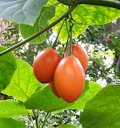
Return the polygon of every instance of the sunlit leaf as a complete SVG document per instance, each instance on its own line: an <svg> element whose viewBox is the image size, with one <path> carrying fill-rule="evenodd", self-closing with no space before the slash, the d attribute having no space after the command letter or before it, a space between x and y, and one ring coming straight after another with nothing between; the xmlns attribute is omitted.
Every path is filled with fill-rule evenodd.
<svg viewBox="0 0 120 128"><path fill-rule="evenodd" d="M15 71L17 66L15 57L12 53L8 53L2 56L0 56L0 91L6 88L10 82L11 79ZM6 50L5 49L5 48L0 46L0 51Z"/></svg>
<svg viewBox="0 0 120 128"><path fill-rule="evenodd" d="M0 103L0 118L4 118L2 117L7 118L15 117L23 115L28 115L29 113L29 112L25 107L23 104L24 103L13 101L15 100L1 100Z"/></svg>
<svg viewBox="0 0 120 128"><path fill-rule="evenodd" d="M6 94L10 96L12 96L19 100L24 101L30 97L32 93L34 93L37 88L42 86L41 85L39 82L38 82L33 73L32 67L26 62L21 60L18 60L17 63L17 68L15 72L9 85L2 93Z"/></svg>

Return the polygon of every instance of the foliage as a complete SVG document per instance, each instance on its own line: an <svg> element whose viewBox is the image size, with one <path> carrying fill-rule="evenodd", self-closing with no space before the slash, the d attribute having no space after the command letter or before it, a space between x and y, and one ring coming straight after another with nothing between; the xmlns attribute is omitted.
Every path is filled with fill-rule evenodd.
<svg viewBox="0 0 120 128"><path fill-rule="evenodd" d="M4 1L0 0L0 10L2 13L1 12L0 17L9 19L13 19L19 23L21 23L33 25L36 20L36 19L39 15L39 13L42 8L45 3L46 5L47 0L42 1L44 0L29 1L23 0L19 1L15 0L16 1L12 0L8 0Z"/></svg>
<svg viewBox="0 0 120 128"><path fill-rule="evenodd" d="M40 15L34 25L35 26L26 25L24 24L20 25L20 32L24 38L26 38L32 35L41 30L47 26L48 26L48 20L52 18L54 16L55 8L55 7L51 5L52 6L44 7L43 8L41 11ZM46 38L47 34L46 36L47 33L45 31L45 33L31 41L32 43L36 43L40 44L40 42L43 43L43 42Z"/></svg>
<svg viewBox="0 0 120 128"><path fill-rule="evenodd" d="M28 99L31 95L37 88L41 88L41 84L36 80L34 75L33 74L32 67L27 63L21 60L17 60L17 68L12 78L10 83L7 88L3 91L1 92L10 96L12 96L16 98L16 99L22 101L26 101L26 99Z"/></svg>
<svg viewBox="0 0 120 128"><path fill-rule="evenodd" d="M29 112L25 107L23 104L24 103L13 101L15 100L1 100L0 103L0 118L7 118L16 117L20 115L25 115L29 114Z"/></svg>
<svg viewBox="0 0 120 128"><path fill-rule="evenodd" d="M4 128L9 127L25 128L26 126L30 128L38 128L48 126L62 128L76 128L83 124L83 128L90 128L91 126L94 128L105 128L112 127L117 128L120 126L119 121L120 116L119 103L119 84L115 85L120 81L120 46L118 42L120 41L119 36L119 30L117 29L115 34L113 30L108 29L106 24L116 19L120 16L120 10L116 9L120 3L118 2L108 1L108 7L104 7L102 0L98 2L99 6L95 6L95 3L91 1L91 5L85 4L80 4L76 7L74 4L70 7L58 2L57 0L20 0L21 1L13 0L0 0L0 18L11 20L13 21L8 21L10 24L3 34L2 41L3 39L10 43L5 43L0 46L0 90L2 96L7 95L9 99L0 101L0 127ZM35 79L32 68L33 59L38 53L40 51L47 47L53 47L63 55L65 50L69 45L70 41L78 42L85 45L89 56L89 66L86 76L90 78L90 81L86 80L84 91L79 99L72 103L68 103L57 97L52 93L48 84L42 84ZM96 81L100 79L105 80L107 84L110 83L115 83L102 88ZM107 65L105 59L106 61L109 57L113 62ZM72 33L70 36L70 29L72 23ZM9 49L2 46L7 47L13 45ZM10 52L15 48L14 53ZM66 1L62 0L63 4ZM6 51L10 53L5 54ZM78 120L74 123L75 119ZM75 118L73 122L72 118ZM114 8L110 8L114 6Z"/></svg>
<svg viewBox="0 0 120 128"><path fill-rule="evenodd" d="M0 91L1 91L6 88L8 84L9 84L12 77L15 71L17 66L16 65L16 61L15 56L11 53L9 53L1 57L0 58L0 70L1 68L0 73ZM0 51L2 51L6 49L4 47L0 47Z"/></svg>
<svg viewBox="0 0 120 128"><path fill-rule="evenodd" d="M13 119L7 118L0 118L0 127L3 128L9 127L10 128L14 128L12 127L16 128L14 127L21 128L25 128L25 124L23 122L17 121Z"/></svg>
<svg viewBox="0 0 120 128"><path fill-rule="evenodd" d="M118 128L120 127L119 118L120 114L119 111L120 113L119 106L120 102L119 101L119 95L120 85L108 85L108 86L104 88L90 101L86 104L84 109L83 112L82 114L81 112L81 116L80 118L81 122L83 125L83 127L87 128L91 127L92 124L92 127L96 127L101 128L101 127L106 128L111 127ZM112 94L112 98L111 96ZM104 96L104 100L103 98ZM98 120L99 118L99 122Z"/></svg>

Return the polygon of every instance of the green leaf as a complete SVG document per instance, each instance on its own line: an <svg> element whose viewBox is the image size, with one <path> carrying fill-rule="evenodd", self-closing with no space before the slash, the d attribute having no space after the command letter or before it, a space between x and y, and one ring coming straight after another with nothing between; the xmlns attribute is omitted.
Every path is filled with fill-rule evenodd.
<svg viewBox="0 0 120 128"><path fill-rule="evenodd" d="M0 91L6 88L10 82L11 78L13 75L15 71L17 66L15 57L12 53L8 53L2 56L0 56ZM5 48L0 46L0 51L6 50L5 49Z"/></svg>
<svg viewBox="0 0 120 128"><path fill-rule="evenodd" d="M15 100L1 100L0 103L0 118L6 118L17 117L21 115L28 115L29 113L29 112L25 107L23 104L24 103L13 101Z"/></svg>
<svg viewBox="0 0 120 128"><path fill-rule="evenodd" d="M34 24L37 18L38 17L43 6L44 5L46 4L48 0L18 0L20 1L16 0L0 0L0 13L1 11L0 16L1 18L10 19L14 20L19 23L27 24L32 25Z"/></svg>
<svg viewBox="0 0 120 128"><path fill-rule="evenodd" d="M38 109L43 110L49 112L51 112L57 110L63 109L69 106L71 104L69 104L61 99L62 98L57 98L51 91L50 87L48 86L46 87L45 88L34 93L25 103L26 108Z"/></svg>
<svg viewBox="0 0 120 128"><path fill-rule="evenodd" d="M0 118L0 128L26 128L25 124L23 122L17 121L13 119L7 118Z"/></svg>
<svg viewBox="0 0 120 128"><path fill-rule="evenodd" d="M61 110L68 108L67 109L71 108L70 106L74 107L74 104L75 106L77 101L79 101L80 103L79 99L80 101L80 98L84 97L85 94L88 90L89 89L88 84L84 85L86 86L84 91L81 97L75 102L71 103L68 103L66 102L62 99L55 96L52 92L49 86L45 87L45 88L34 93L25 103L26 108L33 109L38 109L43 110L49 112Z"/></svg>
<svg viewBox="0 0 120 128"><path fill-rule="evenodd" d="M32 35L41 30L43 30L47 25L48 27L48 20L54 16L55 11L55 7L51 5L52 6L44 7L43 8L41 11L41 13L39 17L34 25L35 26L26 25L22 24L21 26L20 24L20 31L23 37L26 38L27 38ZM45 33L30 41L32 43L39 44L43 43L43 42L46 38L46 31Z"/></svg>
<svg viewBox="0 0 120 128"><path fill-rule="evenodd" d="M89 89L84 93L86 94L84 94L75 102L76 103L69 107L72 109L81 109L82 110L87 102L93 98L102 88L98 83L91 81L90 81L88 85Z"/></svg>
<svg viewBox="0 0 120 128"><path fill-rule="evenodd" d="M87 5L80 5L73 11L72 15L73 13L74 19L76 16L79 18L75 19L79 22L83 23L87 25L102 25L110 22L118 18L119 16L120 18L120 10L112 8L106 7L97 6Z"/></svg>
<svg viewBox="0 0 120 128"><path fill-rule="evenodd" d="M73 29L73 38L79 35L84 32L89 25L102 25L110 22L118 18L119 16L120 18L120 10L112 8L106 7L97 6L87 5L78 5L77 8L76 7L72 13L73 23L74 24ZM66 43L68 36L69 24L69 20L66 22L65 22L62 28L61 32L59 36L59 41L60 39L61 43ZM68 7L62 4L60 4L56 6L56 11L55 15L51 20L51 22L55 21L56 19L65 13L68 9ZM61 24L63 23L61 22L59 23L52 28L56 31L57 34L59 32ZM69 1L65 1L65 3L70 2L70 0ZM68 28L65 27L68 26ZM62 1L64 0L60 0Z"/></svg>
<svg viewBox="0 0 120 128"><path fill-rule="evenodd" d="M83 128L90 128L92 125L92 128L120 128L120 120L119 122L120 116L120 85L109 85L105 87L95 96L95 97L86 104L84 110L82 114L81 112L80 119L81 124L82 122Z"/></svg>
<svg viewBox="0 0 120 128"><path fill-rule="evenodd" d="M57 128L80 128L77 126L69 124L65 124L65 125L58 126Z"/></svg>
<svg viewBox="0 0 120 128"><path fill-rule="evenodd" d="M42 86L41 85L39 82L38 82L33 73L32 67L26 62L21 60L18 60L17 63L17 68L13 76L9 85L2 93L6 94L10 96L12 96L21 101L25 101L26 100L30 97L32 93L34 93L37 88Z"/></svg>

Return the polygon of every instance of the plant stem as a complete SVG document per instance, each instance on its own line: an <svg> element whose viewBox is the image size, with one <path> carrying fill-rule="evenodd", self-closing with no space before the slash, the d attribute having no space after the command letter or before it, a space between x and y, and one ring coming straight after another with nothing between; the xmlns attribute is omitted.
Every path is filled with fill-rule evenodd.
<svg viewBox="0 0 120 128"><path fill-rule="evenodd" d="M56 42L57 42L62 28L66 19L64 19L61 25L56 38L53 44L52 48L55 48L56 44Z"/></svg>
<svg viewBox="0 0 120 128"><path fill-rule="evenodd" d="M69 39L69 43L68 46L69 44L68 51L68 56L72 55L72 30L73 26L72 19L72 14L69 20L70 25L69 36L68 34L70 41Z"/></svg>
<svg viewBox="0 0 120 128"><path fill-rule="evenodd" d="M77 2L77 4L83 4L94 5L101 6L110 7L118 9L120 9L120 2L115 2L108 0L110 1L106 0L76 0ZM64 1L63 3L70 6L72 3L67 1ZM61 3L61 0L57 0L60 1Z"/></svg>
<svg viewBox="0 0 120 128"><path fill-rule="evenodd" d="M45 116L43 124L41 128L44 128L45 124L47 120L47 118L49 114L49 112L47 112L46 116Z"/></svg>
<svg viewBox="0 0 120 128"><path fill-rule="evenodd" d="M32 40L42 34L48 30L52 27L54 26L66 17L76 8L77 4L73 4L73 6L71 6L71 7L68 11L55 21L48 26L42 30L34 34L23 41L14 45L7 49L1 52L0 51L0 56L1 56L11 51L24 44Z"/></svg>
<svg viewBox="0 0 120 128"><path fill-rule="evenodd" d="M78 0L78 4L83 4L96 5L101 6L110 7L118 9L120 9L120 2L116 2L103 0Z"/></svg>
<svg viewBox="0 0 120 128"><path fill-rule="evenodd" d="M65 25L66 24L67 35L68 34L67 40L64 51L65 52L68 46L69 38L69 32L68 23L66 19ZM64 58L64 53L63 56Z"/></svg>
<svg viewBox="0 0 120 128"><path fill-rule="evenodd" d="M36 124L36 128L39 128L39 124L38 117L38 112L36 116L35 110L32 110Z"/></svg>
<svg viewBox="0 0 120 128"><path fill-rule="evenodd" d="M35 126L32 116L29 116L29 117L32 122L33 126L31 126L31 128L35 128Z"/></svg>

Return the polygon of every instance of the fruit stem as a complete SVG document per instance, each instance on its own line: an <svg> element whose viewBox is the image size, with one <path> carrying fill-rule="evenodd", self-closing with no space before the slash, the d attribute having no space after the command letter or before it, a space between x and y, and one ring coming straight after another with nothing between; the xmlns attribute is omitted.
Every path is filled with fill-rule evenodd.
<svg viewBox="0 0 120 128"><path fill-rule="evenodd" d="M71 56L72 54L72 30L73 26L72 19L72 15L70 15L69 21L70 25L69 36L68 34L69 38L68 51L68 56Z"/></svg>
<svg viewBox="0 0 120 128"><path fill-rule="evenodd" d="M55 40L53 44L52 48L55 48L57 42L62 28L66 19L67 18L65 18L62 23L60 27L59 31Z"/></svg>

